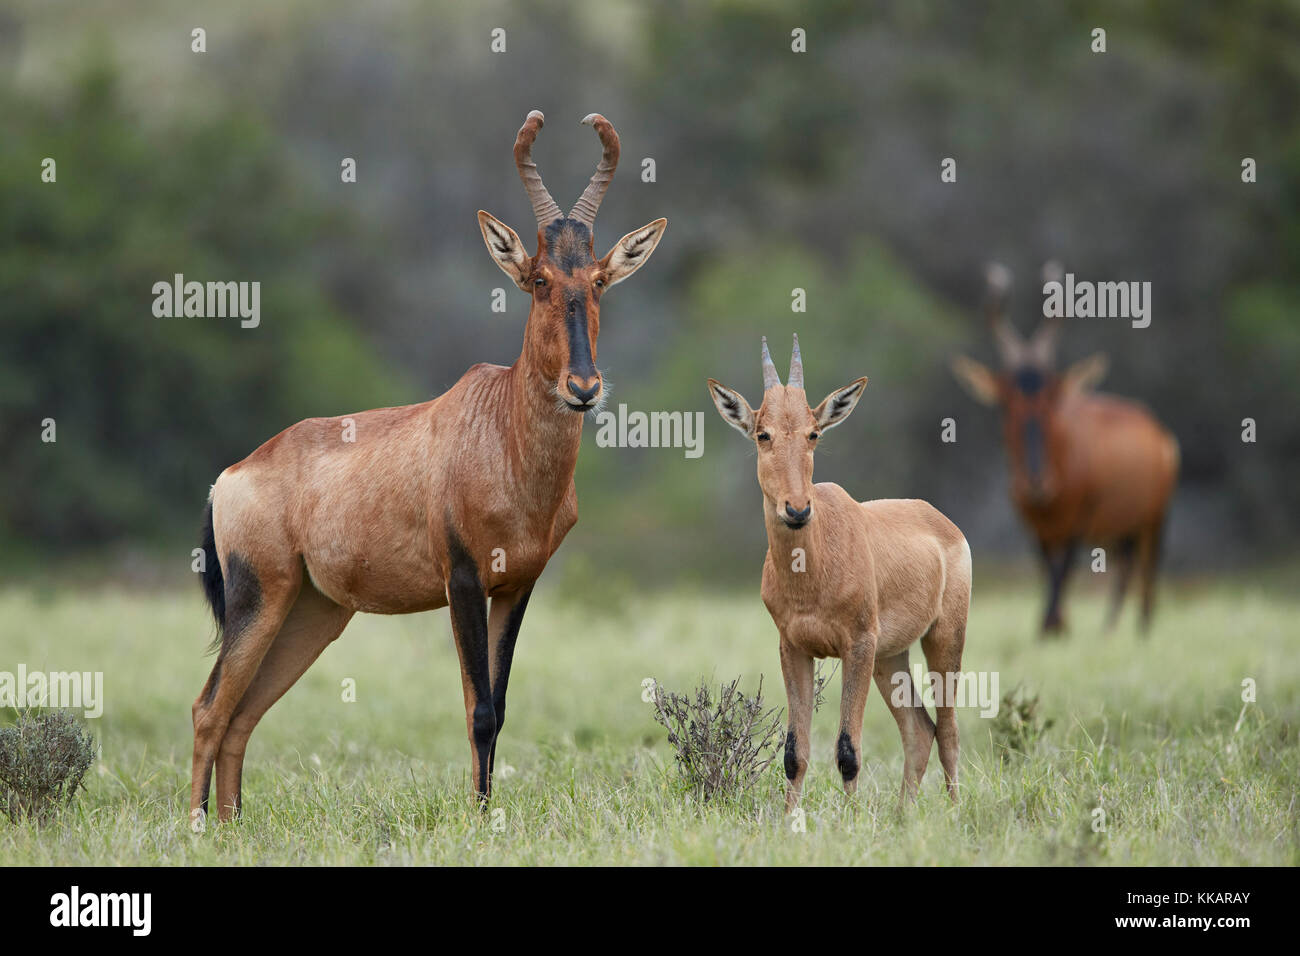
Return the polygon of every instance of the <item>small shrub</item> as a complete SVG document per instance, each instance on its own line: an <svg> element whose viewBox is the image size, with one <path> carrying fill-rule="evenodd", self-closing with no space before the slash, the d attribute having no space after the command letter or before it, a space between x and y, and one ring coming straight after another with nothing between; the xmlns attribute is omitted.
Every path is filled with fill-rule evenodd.
<svg viewBox="0 0 1300 956"><path fill-rule="evenodd" d="M68 712L59 710L42 713L28 710L20 712L16 725L0 729L0 809L14 824L25 818L33 818L39 824L47 823L59 806L71 801L96 755L95 741Z"/></svg>
<svg viewBox="0 0 1300 956"><path fill-rule="evenodd" d="M764 709L761 676L755 696L748 697L738 690L739 678L720 686L716 701L707 684L701 684L692 695L666 692L656 683L654 697L655 719L667 729L669 742L674 747L677 763L685 781L704 799L739 795L752 787L775 758L782 736L781 709Z"/></svg>
<svg viewBox="0 0 1300 956"><path fill-rule="evenodd" d="M993 720L991 729L995 746L1009 754L1025 756L1035 748L1054 721L1050 718L1043 718L1039 712L1039 695L1031 695L1019 684L1014 690L1003 695L997 716Z"/></svg>

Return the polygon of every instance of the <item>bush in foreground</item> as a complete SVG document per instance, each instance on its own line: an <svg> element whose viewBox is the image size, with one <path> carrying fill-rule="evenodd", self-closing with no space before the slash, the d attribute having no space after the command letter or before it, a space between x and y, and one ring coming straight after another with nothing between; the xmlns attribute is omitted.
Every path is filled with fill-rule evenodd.
<svg viewBox="0 0 1300 956"><path fill-rule="evenodd" d="M762 678L754 697L748 697L738 689L738 678L720 685L716 700L708 684L700 684L691 695L666 692L656 683L654 690L655 719L666 729L684 780L704 800L717 796L735 796L750 790L776 756L782 735L781 712L779 708L766 709L762 695Z"/></svg>
<svg viewBox="0 0 1300 956"><path fill-rule="evenodd" d="M0 730L0 810L15 824L27 817L42 825L51 818L59 807L71 801L96 755L95 741L67 711L38 712L26 710L21 712L15 725Z"/></svg>

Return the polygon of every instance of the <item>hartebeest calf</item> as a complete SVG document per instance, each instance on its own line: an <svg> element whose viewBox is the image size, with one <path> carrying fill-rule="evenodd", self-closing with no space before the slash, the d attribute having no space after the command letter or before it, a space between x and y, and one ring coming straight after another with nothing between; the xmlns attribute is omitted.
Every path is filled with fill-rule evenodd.
<svg viewBox="0 0 1300 956"><path fill-rule="evenodd" d="M587 190L565 217L543 184L530 151L545 118L533 110L518 133L513 154L538 223L537 252L530 258L516 232L484 211L477 213L482 236L495 262L532 300L520 356L512 367L476 364L448 391L427 403L298 422L222 473L213 487L205 515L203 583L219 627L220 649L214 668L192 709L195 734L190 815L197 829L205 816L215 760L219 820L240 810L242 765L249 736L265 712L290 688L358 611L397 614L449 606L461 671L474 791L486 803L516 639L533 584L577 518L574 474L584 414L602 399L603 381L595 363L602 293L644 265L667 227L663 218L624 236L601 260L593 256L594 219L619 158L620 138L603 115L588 115L604 150Z"/></svg>
<svg viewBox="0 0 1300 956"><path fill-rule="evenodd" d="M970 549L960 529L928 503L912 499L857 502L836 483L812 483L814 451L823 433L842 422L856 405L868 380L864 377L830 393L814 410L807 403L797 336L787 384L781 386L764 338L762 352L764 398L756 412L741 394L709 378L710 396L724 420L756 443L758 475L769 546L763 568L761 596L780 632L780 662L787 690L789 726L785 744L786 811L797 806L807 765L814 698L814 658L838 657L842 662L842 700L836 761L847 793L855 792L860 765L862 721L869 687L873 676L899 727L905 756L901 799L915 796L936 738L949 794L956 801L959 743L951 681L960 671L972 580ZM908 648L919 639L934 683L938 731L911 681Z"/></svg>
<svg viewBox="0 0 1300 956"><path fill-rule="evenodd" d="M1076 362L1060 374L1054 369L1060 319L1045 319L1027 341L1020 337L1006 316L1011 274L1005 267L995 264L989 267L986 315L1002 361L1000 374L962 355L952 363L955 377L978 402L1002 407L1003 433L1011 470L1011 497L1021 518L1037 542L1047 569L1048 599L1041 630L1044 636L1063 631L1062 592L1080 542L1089 542L1113 550L1118 563L1106 628L1115 626L1136 560L1141 575L1141 624L1144 632L1150 627L1162 530L1180 464L1177 440L1141 404L1091 390L1107 372L1107 359L1101 352ZM1044 280L1056 279L1060 267L1049 263L1044 270Z"/></svg>

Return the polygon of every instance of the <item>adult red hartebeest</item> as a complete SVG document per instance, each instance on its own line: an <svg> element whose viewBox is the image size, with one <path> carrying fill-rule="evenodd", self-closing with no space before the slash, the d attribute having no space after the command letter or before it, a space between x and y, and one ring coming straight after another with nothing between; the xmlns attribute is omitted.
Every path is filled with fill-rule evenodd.
<svg viewBox="0 0 1300 956"><path fill-rule="evenodd" d="M1045 319L1028 341L1020 338L1005 314L1012 275L1003 265L989 266L986 315L1004 367L1000 373L961 355L952 362L955 376L978 402L1002 407L1004 441L1010 458L1013 503L1038 543L1047 568L1049 597L1042 625L1043 635L1063 631L1062 594L1079 543L1086 542L1111 549L1118 560L1107 627L1114 627L1136 561L1141 573L1142 631L1150 625L1163 524L1180 465L1177 440L1142 405L1090 390L1105 375L1108 360L1100 352L1077 362L1058 375L1054 360L1061 320ZM1059 268L1049 263L1043 276L1053 280Z"/></svg>
<svg viewBox="0 0 1300 956"><path fill-rule="evenodd" d="M740 394L709 378L710 395L723 419L756 443L758 476L769 545L763 569L761 595L780 633L780 659L788 697L789 727L785 743L786 811L797 806L807 765L814 696L814 658L836 657L842 661L842 695L837 761L846 793L855 792L860 765L863 712L873 676L897 723L905 752L901 798L915 796L936 738L950 797L956 801L959 747L953 686L960 671L972 582L970 549L961 531L934 507L918 499L858 502L836 483L812 483L814 451L823 433L843 421L856 405L868 380L864 377L830 393L814 410L808 406L797 336L787 384L782 387L764 339L762 353L764 397L756 412ZM908 649L919 639L930 671L936 704L937 730L912 682Z"/></svg>
<svg viewBox="0 0 1300 956"><path fill-rule="evenodd" d="M593 256L594 220L619 158L620 140L613 126L600 114L587 115L604 149L588 188L565 217L541 181L530 152L545 117L533 110L518 133L513 155L538 222L537 253L530 258L516 232L484 211L477 213L482 235L495 262L532 300L520 357L512 367L476 364L448 391L427 403L298 422L222 473L212 488L204 520L205 590L218 624L220 649L211 674L193 707L192 823L202 828L215 761L219 820L240 811L242 764L248 739L261 717L299 678L356 612L407 613L449 606L460 663L475 793L486 804L516 638L533 584L578 517L573 479L584 415L602 399L603 380L595 364L601 294L646 263L667 226L664 218L626 235L600 260Z"/></svg>

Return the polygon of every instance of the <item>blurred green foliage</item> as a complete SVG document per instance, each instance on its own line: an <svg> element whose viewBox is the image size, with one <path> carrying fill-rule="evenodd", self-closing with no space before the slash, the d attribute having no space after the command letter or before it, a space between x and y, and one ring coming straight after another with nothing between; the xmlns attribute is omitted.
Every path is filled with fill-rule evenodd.
<svg viewBox="0 0 1300 956"><path fill-rule="evenodd" d="M312 248L300 237L343 227L344 219L301 190L266 128L247 115L215 115L148 128L120 101L113 67L102 60L87 67L61 101L37 106L0 91L0 111L6 118L6 148L0 156L0 282L4 305L4 347L0 354L0 446L9 450L0 477L0 541L13 548L19 541L46 551L84 549L126 537L157 538L193 525L216 473L298 418L383 403L398 396L393 374L313 282ZM262 281L261 325L242 330L236 318L154 318L152 285L180 272L197 279ZM44 156L59 157L56 183L42 185L34 174ZM40 441L45 418L56 420L56 442Z"/></svg>
<svg viewBox="0 0 1300 956"><path fill-rule="evenodd" d="M1053 256L1083 277L1153 281L1153 326L1083 321L1066 329L1062 361L1103 349L1112 359L1107 389L1145 401L1179 436L1184 469L1168 535L1169 562L1187 567L1260 560L1292 550L1300 524L1297 307L1300 303L1300 134L1293 98L1300 81L1300 2L1083 4L835 2L799 7L763 2L388 4L381 15L340 2L231 0L215 18L199 3L125 0L109 9L29 3L0 16L0 114L6 118L0 173L0 547L10 561L145 540L188 550L208 482L294 420L433 397L477 361L511 363L519 352L527 299L507 284L483 251L473 214L485 207L531 240L530 215L509 154L514 132L531 107L548 112L535 154L548 186L566 209L590 174L596 145L576 118L599 109L620 127L624 160L597 222L598 255L622 234L662 214L671 225L653 260L603 305L599 359L614 387L610 406L704 412L705 456L687 461L678 449L598 449L589 425L578 473L581 519L562 554L578 591L596 574L631 588L648 578L754 577L764 549L752 450L715 416L703 380L715 376L759 401L758 338L766 334L783 373L792 330L799 332L812 400L860 374L871 378L861 406L818 452L817 474L861 497L928 497L965 529L978 555L1029 551L1008 501L997 418L959 392L945 365L955 352L993 359L978 313L983 263L998 258L1017 272L1012 317L1025 330L1035 321L1037 268ZM196 279L261 281L263 322L255 331L228 320L152 318L150 286L179 272ZM340 157L358 158L358 183L339 186ZM208 25L208 53L189 52L189 29ZM38 182L43 156L58 157L58 185ZM957 158L957 184L939 182L940 159ZM58 444L38 442L44 417L58 420ZM939 443L940 421L956 419L958 443ZM1258 161L1258 183L1240 182L1242 157ZM1258 419L1258 443L1239 441L1244 417ZM508 313L490 311L492 289L507 287ZM789 51L793 27L807 31L808 53ZM1107 29L1107 53L1090 52L1094 27ZM495 27L508 31L508 53L488 48ZM807 312L791 312L791 289L806 290ZM640 179L644 158L655 159L656 181Z"/></svg>

